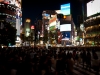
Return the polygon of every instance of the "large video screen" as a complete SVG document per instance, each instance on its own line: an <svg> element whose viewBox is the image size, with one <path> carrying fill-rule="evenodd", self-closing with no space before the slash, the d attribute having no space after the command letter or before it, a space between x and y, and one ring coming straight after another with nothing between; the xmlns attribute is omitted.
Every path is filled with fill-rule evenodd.
<svg viewBox="0 0 100 75"><path fill-rule="evenodd" d="M71 31L71 24L63 24L61 26L60 24L60 29L61 33L63 31Z"/></svg>
<svg viewBox="0 0 100 75"><path fill-rule="evenodd" d="M64 4L60 6L61 10L60 8L61 12L62 13L65 15L70 15L70 3L66 4Z"/></svg>
<svg viewBox="0 0 100 75"><path fill-rule="evenodd" d="M87 3L87 17L88 17L95 14L100 13L100 0L94 0Z"/></svg>
<svg viewBox="0 0 100 75"><path fill-rule="evenodd" d="M62 38L70 38L70 32L66 31L68 32L64 31L66 32L62 32Z"/></svg>
<svg viewBox="0 0 100 75"><path fill-rule="evenodd" d="M0 2L3 2L7 4L11 4L16 6L20 8L21 8L21 0L0 0Z"/></svg>

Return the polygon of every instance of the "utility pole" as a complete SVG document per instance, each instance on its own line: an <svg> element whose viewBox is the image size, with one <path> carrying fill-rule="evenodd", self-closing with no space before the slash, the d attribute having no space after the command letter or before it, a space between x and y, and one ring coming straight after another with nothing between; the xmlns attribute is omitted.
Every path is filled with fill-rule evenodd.
<svg viewBox="0 0 100 75"><path fill-rule="evenodd" d="M84 25L84 19L85 21L84 16L85 18L84 13L84 4L85 0L78 0L81 2L82 8L82 19L83 27ZM83 38L82 36L83 40L83 45L85 41L84 39L85 37L85 26L84 29L84 31L82 33Z"/></svg>
<svg viewBox="0 0 100 75"><path fill-rule="evenodd" d="M85 30L84 19L85 21L84 16L85 18L84 13L84 0L82 0L82 9L83 21L84 30L83 33L83 46L85 41L84 38L85 40Z"/></svg>
<svg viewBox="0 0 100 75"><path fill-rule="evenodd" d="M34 32L35 36L34 41L34 50L36 46L37 36L37 27L36 27L38 23L38 20L40 13L36 18L34 22L34 29L35 27Z"/></svg>

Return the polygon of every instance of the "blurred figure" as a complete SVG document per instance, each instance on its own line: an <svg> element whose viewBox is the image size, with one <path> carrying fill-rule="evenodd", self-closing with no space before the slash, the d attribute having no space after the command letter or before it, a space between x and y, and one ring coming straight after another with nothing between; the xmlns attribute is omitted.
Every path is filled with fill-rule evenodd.
<svg viewBox="0 0 100 75"><path fill-rule="evenodd" d="M46 75L46 70L41 70L41 75Z"/></svg>
<svg viewBox="0 0 100 75"><path fill-rule="evenodd" d="M97 72L96 73L95 75L99 75L100 63L99 58L98 60L98 56L96 52L92 52L93 56L92 65L93 69Z"/></svg>
<svg viewBox="0 0 100 75"><path fill-rule="evenodd" d="M86 56L86 61L87 67L86 65L87 69L91 70L91 54L89 50L88 49Z"/></svg>
<svg viewBox="0 0 100 75"><path fill-rule="evenodd" d="M86 62L86 50L84 49L83 53L82 51L82 57L83 67L83 69Z"/></svg>
<svg viewBox="0 0 100 75"><path fill-rule="evenodd" d="M57 73L55 74L60 75L65 75L63 74L64 72L65 66L63 60L62 62L62 57L59 53L58 58L56 65L56 69Z"/></svg>
<svg viewBox="0 0 100 75"><path fill-rule="evenodd" d="M69 58L68 56L67 63L67 72L69 75L73 75L73 69L74 61L71 56Z"/></svg>
<svg viewBox="0 0 100 75"><path fill-rule="evenodd" d="M11 71L10 75L17 75L17 70L15 69L11 69Z"/></svg>
<svg viewBox="0 0 100 75"><path fill-rule="evenodd" d="M80 59L80 55L78 51L75 56L75 61L77 66L79 66Z"/></svg>

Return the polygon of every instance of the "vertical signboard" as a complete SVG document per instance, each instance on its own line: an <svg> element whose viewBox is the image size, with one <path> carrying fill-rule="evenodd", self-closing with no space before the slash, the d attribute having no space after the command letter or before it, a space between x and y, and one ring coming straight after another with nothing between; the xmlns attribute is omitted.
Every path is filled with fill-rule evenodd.
<svg viewBox="0 0 100 75"><path fill-rule="evenodd" d="M20 35L20 19L16 19L16 23L17 35Z"/></svg>

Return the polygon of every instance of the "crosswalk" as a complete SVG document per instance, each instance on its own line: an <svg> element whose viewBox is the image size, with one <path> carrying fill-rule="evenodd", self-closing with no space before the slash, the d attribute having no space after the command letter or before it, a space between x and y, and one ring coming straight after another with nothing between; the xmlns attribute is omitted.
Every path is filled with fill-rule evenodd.
<svg viewBox="0 0 100 75"><path fill-rule="evenodd" d="M83 67L80 63L77 67L77 65L74 65L73 75L97 75L94 73L96 73L92 68L90 72L89 70L83 68Z"/></svg>

